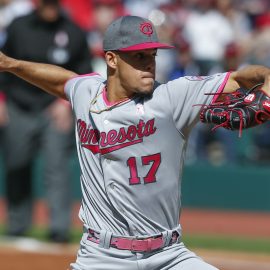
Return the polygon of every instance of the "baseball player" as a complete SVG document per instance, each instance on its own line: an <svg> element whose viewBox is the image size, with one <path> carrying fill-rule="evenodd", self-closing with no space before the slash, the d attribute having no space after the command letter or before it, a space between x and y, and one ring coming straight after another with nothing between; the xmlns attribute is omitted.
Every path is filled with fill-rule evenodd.
<svg viewBox="0 0 270 270"><path fill-rule="evenodd" d="M205 262L195 254L186 248L182 241L182 233L179 221L181 202L181 178L184 155L188 137L193 126L199 119L200 107L193 104L209 104L221 97L220 93L233 92L241 86L247 87L260 82L264 83L262 87L266 93L270 94L270 69L262 66L250 66L238 71L205 77L182 77L161 85L155 81L155 57L158 49L168 49L172 47L159 42L154 28L150 21L137 16L127 16L116 19L108 28L104 37L105 58L107 65L107 80L96 73L80 76L70 71L54 66L17 60L0 54L0 70L10 72L32 83L52 94L69 100L76 118L76 132L77 148L81 171L82 204L79 215L84 225L84 230L76 262L69 267L74 270L166 270L211 270L218 269Z"/></svg>

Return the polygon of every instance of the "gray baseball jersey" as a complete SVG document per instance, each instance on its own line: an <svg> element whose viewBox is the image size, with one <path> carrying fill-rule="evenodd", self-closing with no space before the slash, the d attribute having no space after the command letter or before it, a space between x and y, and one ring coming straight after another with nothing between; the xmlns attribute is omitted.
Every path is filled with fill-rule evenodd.
<svg viewBox="0 0 270 270"><path fill-rule="evenodd" d="M155 84L153 95L136 97L117 104L111 104L106 97L106 80L97 74L93 74L74 78L67 82L65 89L66 94L70 101L76 117L76 134L77 148L81 171L82 204L79 215L85 226L97 230L108 230L115 235L136 236L154 235L166 230L175 229L179 224L179 219L181 204L181 177L185 150L189 134L193 126L198 120L200 106L192 106L196 104L209 104L216 95L205 95L205 93L217 93L222 91L229 76L229 72L206 77L183 77L164 84Z"/></svg>

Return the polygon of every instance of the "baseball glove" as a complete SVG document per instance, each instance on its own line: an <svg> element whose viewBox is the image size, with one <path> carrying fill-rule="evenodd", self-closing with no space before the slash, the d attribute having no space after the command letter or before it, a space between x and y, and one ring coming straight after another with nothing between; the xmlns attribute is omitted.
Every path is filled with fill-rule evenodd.
<svg viewBox="0 0 270 270"><path fill-rule="evenodd" d="M224 93L224 97L223 101L219 102L212 103L206 106L201 110L200 114L200 118L201 122L206 123L212 123L215 125L213 129L214 131L216 128L223 127L232 130L239 130L239 137L241 137L242 129L245 129L259 125L270 119L270 98L261 88L261 84L255 86L248 90L241 88L232 93L228 94Z"/></svg>

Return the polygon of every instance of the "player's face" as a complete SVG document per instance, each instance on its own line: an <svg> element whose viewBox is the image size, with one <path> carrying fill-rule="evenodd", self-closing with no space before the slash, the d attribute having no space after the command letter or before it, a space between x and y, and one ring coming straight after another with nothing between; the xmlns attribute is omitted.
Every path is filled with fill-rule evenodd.
<svg viewBox="0 0 270 270"><path fill-rule="evenodd" d="M117 66L116 70L121 85L125 91L130 93L130 95L135 93L144 94L148 94L152 93L155 80L156 61L155 58L157 54L157 49L148 49L146 50L135 51L129 52L117 52Z"/></svg>

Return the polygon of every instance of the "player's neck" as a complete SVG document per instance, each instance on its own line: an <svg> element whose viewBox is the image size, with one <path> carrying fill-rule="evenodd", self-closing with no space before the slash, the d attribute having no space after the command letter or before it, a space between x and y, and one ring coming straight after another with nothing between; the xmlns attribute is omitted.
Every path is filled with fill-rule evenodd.
<svg viewBox="0 0 270 270"><path fill-rule="evenodd" d="M119 102L128 99L132 98L134 95L135 94L130 91L127 91L125 88L120 85L116 83L110 82L110 80L107 81L106 92L106 96L108 101L112 103Z"/></svg>

